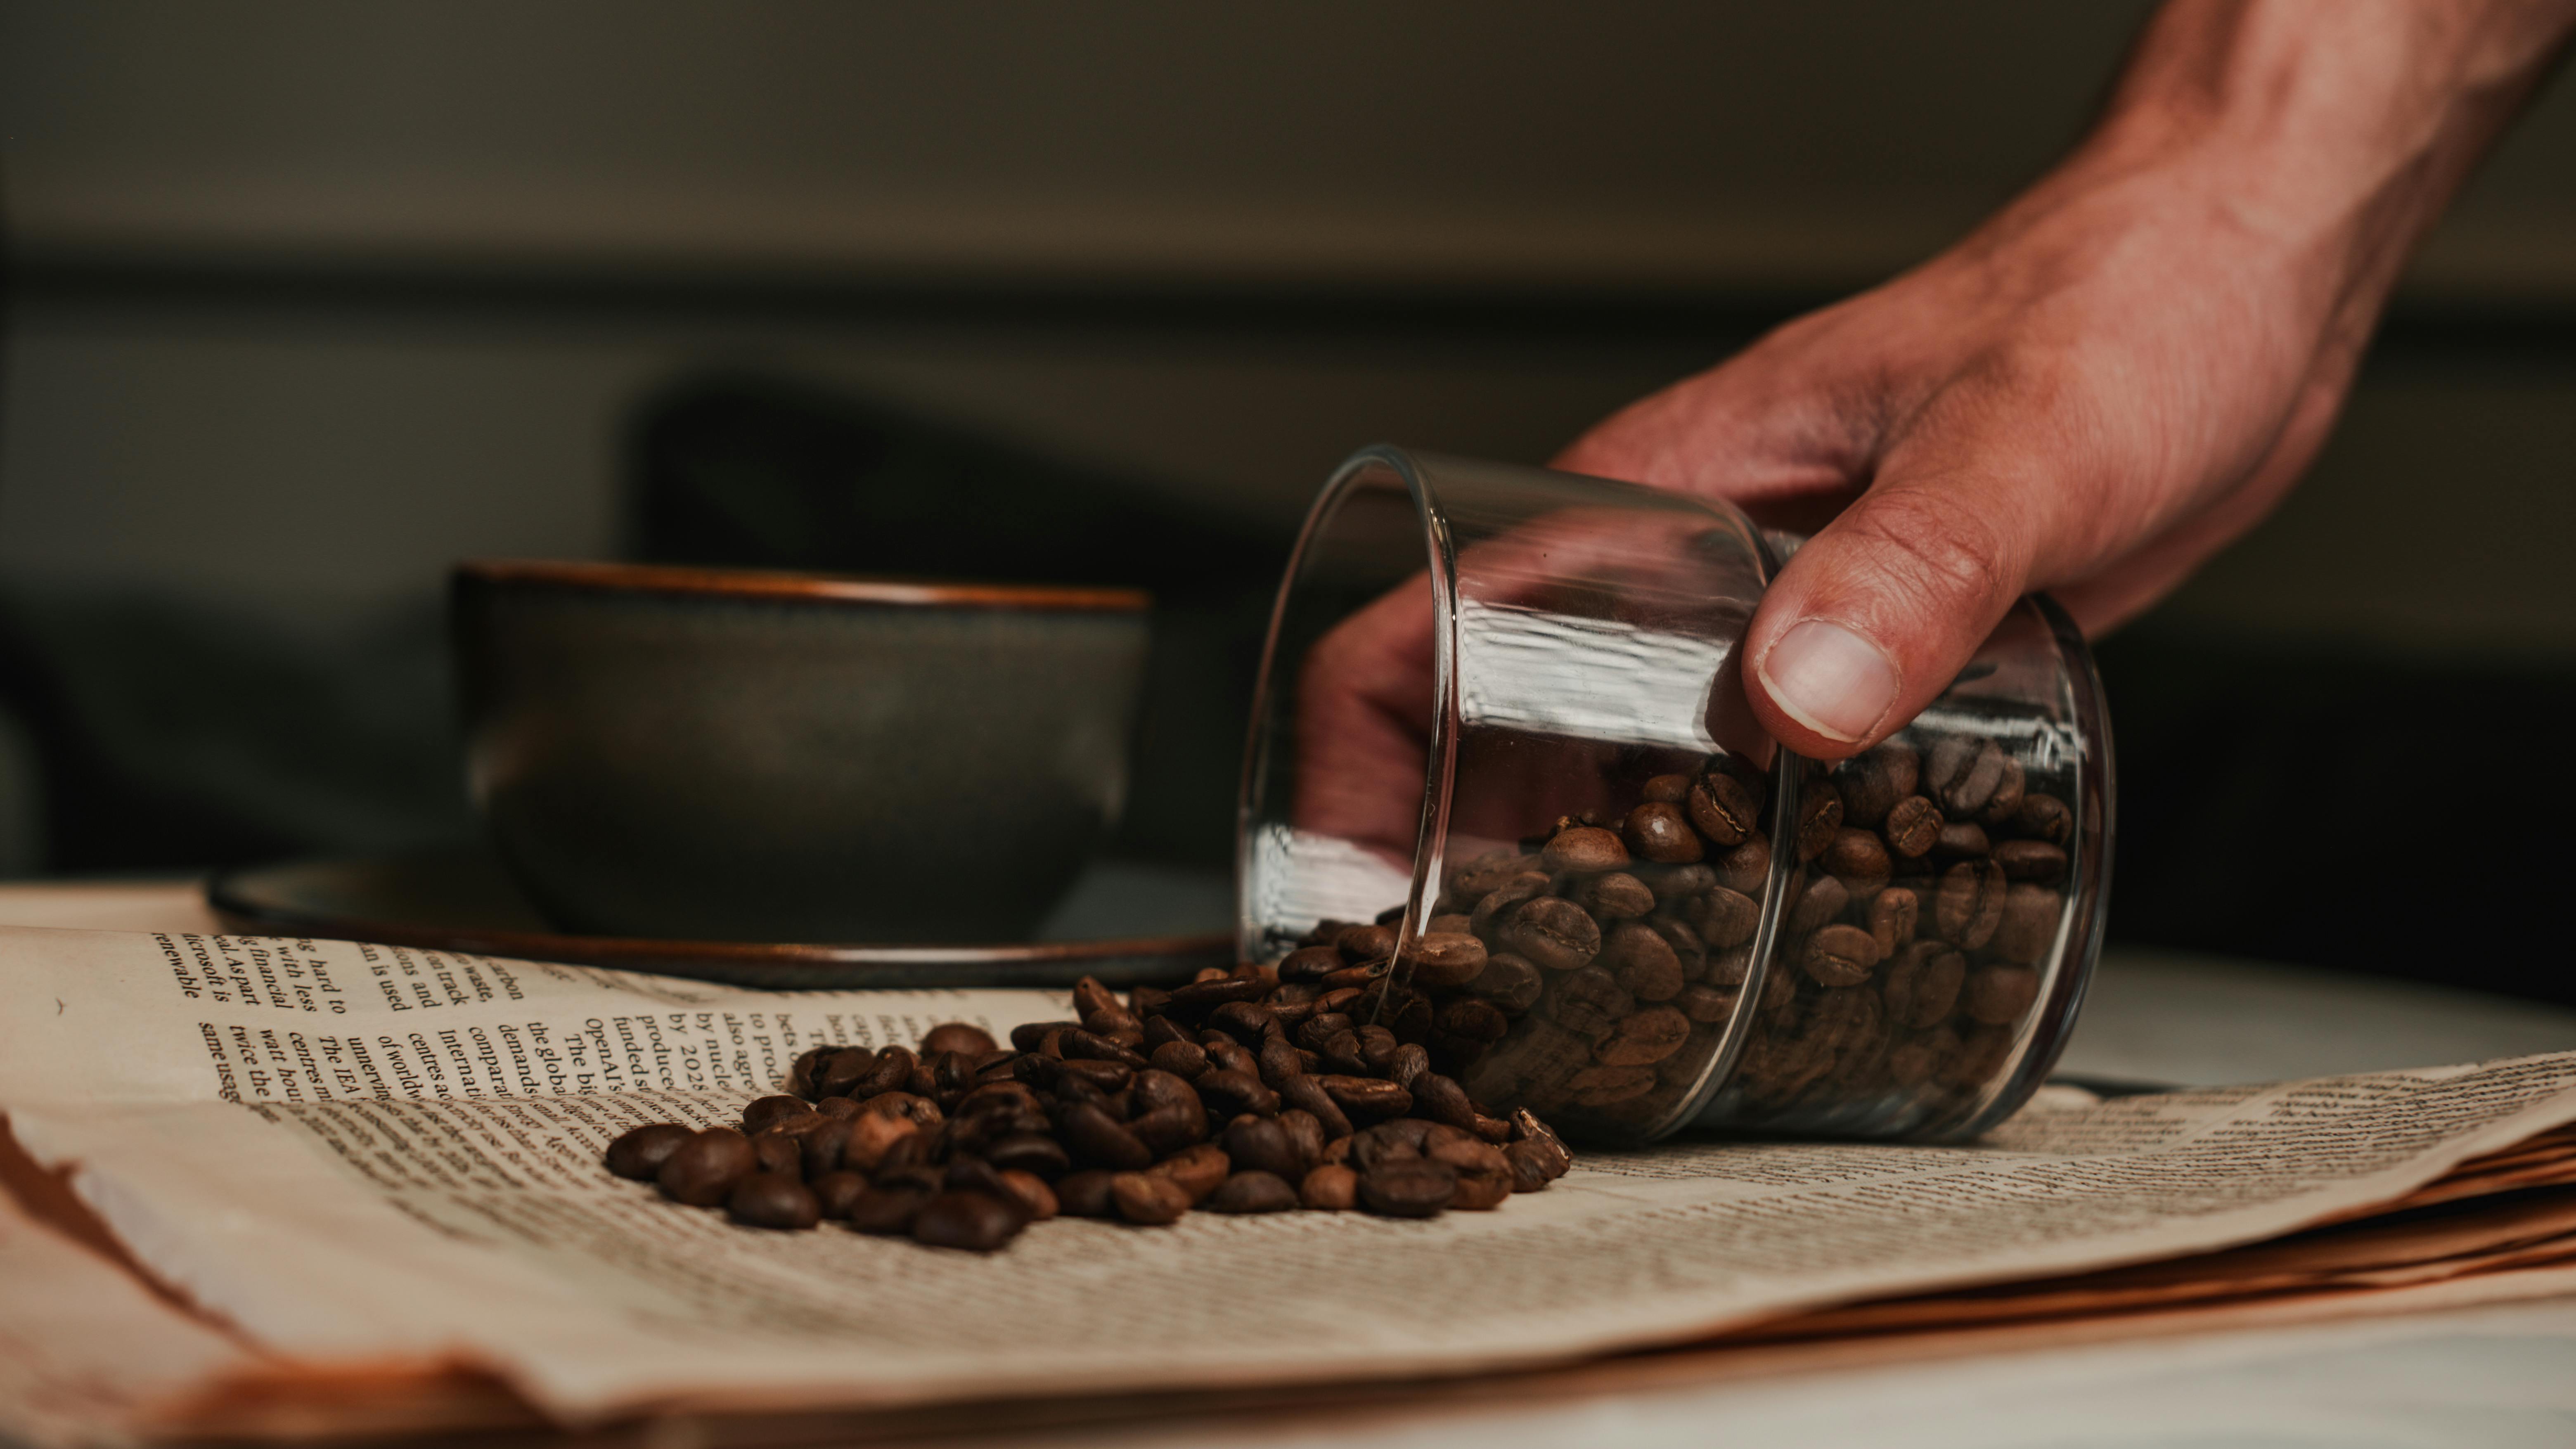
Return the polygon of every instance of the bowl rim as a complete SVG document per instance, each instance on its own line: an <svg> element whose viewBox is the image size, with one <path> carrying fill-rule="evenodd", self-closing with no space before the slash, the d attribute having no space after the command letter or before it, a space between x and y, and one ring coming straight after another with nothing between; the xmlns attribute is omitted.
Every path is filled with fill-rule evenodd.
<svg viewBox="0 0 2576 1449"><path fill-rule="evenodd" d="M1151 599L1144 590L1101 586L1035 585L913 579L777 570L603 561L483 558L463 560L453 567L453 579L495 586L535 585L623 593L789 600L882 606L1144 613Z"/></svg>

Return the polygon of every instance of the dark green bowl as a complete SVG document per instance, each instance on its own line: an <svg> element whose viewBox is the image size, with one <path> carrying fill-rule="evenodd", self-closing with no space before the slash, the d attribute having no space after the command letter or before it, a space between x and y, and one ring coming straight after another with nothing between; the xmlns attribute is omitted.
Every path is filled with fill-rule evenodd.
<svg viewBox="0 0 2576 1449"><path fill-rule="evenodd" d="M462 564L453 576L452 621L462 692L469 786L504 864L557 928L581 933L742 941L996 942L1023 938L1070 885L1113 826L1124 792L1133 710L1147 645L1146 596L1132 591L932 584L632 565L499 561Z"/></svg>

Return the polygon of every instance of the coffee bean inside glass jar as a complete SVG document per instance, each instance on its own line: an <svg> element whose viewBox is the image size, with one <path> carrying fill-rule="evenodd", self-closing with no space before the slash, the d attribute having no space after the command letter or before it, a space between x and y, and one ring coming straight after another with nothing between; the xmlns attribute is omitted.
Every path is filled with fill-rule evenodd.
<svg viewBox="0 0 2576 1449"><path fill-rule="evenodd" d="M1477 853L1452 865L1433 913L1450 934L1396 951L1397 972L1369 989L1380 1013L1420 1010L1429 1065L1487 1102L1529 1106L1588 1135L1614 1139L1655 1135L1715 1091L1731 1124L1880 1132L1956 1118L1993 1087L2035 1010L2066 919L2074 813L2067 774L2034 770L1996 738L1925 725L1834 767L1804 764L1787 790L1745 762L1721 753L1640 778L1634 797L1594 815L1561 816L1510 847ZM1775 882L1773 840L1784 839L1790 859ZM1795 795L1794 819L1783 822L1774 808L1781 794ZM1302 965L1338 925L1290 958ZM1484 1015L1455 1014L1470 999Z"/></svg>

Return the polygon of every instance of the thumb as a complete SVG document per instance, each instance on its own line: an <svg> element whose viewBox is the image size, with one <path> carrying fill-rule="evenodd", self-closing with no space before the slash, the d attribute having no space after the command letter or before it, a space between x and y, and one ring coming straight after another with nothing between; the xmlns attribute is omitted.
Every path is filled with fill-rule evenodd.
<svg viewBox="0 0 2576 1449"><path fill-rule="evenodd" d="M1895 732L1945 689L2028 586L2038 549L2043 495L2015 476L2009 460L1981 450L1976 468L1907 469L1903 458L1891 454L1867 492L1800 549L1764 596L1745 641L1747 695L1756 713L1775 738L1800 754L1829 759L1852 755Z"/></svg>

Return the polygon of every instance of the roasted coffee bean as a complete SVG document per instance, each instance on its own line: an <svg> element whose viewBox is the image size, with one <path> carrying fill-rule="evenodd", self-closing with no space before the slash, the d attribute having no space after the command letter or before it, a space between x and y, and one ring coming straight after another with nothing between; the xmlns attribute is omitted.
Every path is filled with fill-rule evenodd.
<svg viewBox="0 0 2576 1449"><path fill-rule="evenodd" d="M1053 1219L1059 1213L1059 1204L1047 1181L1036 1174L1019 1170L1007 1170L1000 1174L1002 1183L1021 1210L1026 1221L1034 1223Z"/></svg>
<svg viewBox="0 0 2576 1449"><path fill-rule="evenodd" d="M1208 1026L1227 1033L1248 1049L1257 1049L1264 1040L1279 1029L1276 1020L1266 1007L1250 1002L1228 1002L1220 1005L1211 1011L1206 1020Z"/></svg>
<svg viewBox="0 0 2576 1449"><path fill-rule="evenodd" d="M2008 884L2001 869L1990 860L1974 860L1954 864L1942 878L1933 902L1936 933L1965 949L1982 949L1995 934L2001 921Z"/></svg>
<svg viewBox="0 0 2576 1449"><path fill-rule="evenodd" d="M1813 879L1795 899L1787 913L1786 926L1791 936L1805 936L1838 919L1849 906L1851 891L1837 878L1829 875Z"/></svg>
<svg viewBox="0 0 2576 1449"><path fill-rule="evenodd" d="M1435 1031L1451 1039L1482 1043L1500 1040L1509 1031L1509 1020L1493 1004L1471 997L1461 997L1450 1001L1437 1011ZM1410 1089L1420 1072L1398 1068L1386 1074L1395 1082ZM1427 1067L1429 1062L1425 1056L1419 1065ZM1409 1046L1402 1051L1419 1051Z"/></svg>
<svg viewBox="0 0 2576 1449"><path fill-rule="evenodd" d="M1061 1062L1058 1074L1059 1083L1066 1078L1079 1079L1102 1093L1112 1094L1125 1089L1132 1080L1133 1073L1127 1065L1119 1062L1066 1056Z"/></svg>
<svg viewBox="0 0 2576 1449"><path fill-rule="evenodd" d="M2064 847L2070 843L2073 827L2073 812L2065 802L2052 796L2030 792L2026 794L2010 825L2015 834Z"/></svg>
<svg viewBox="0 0 2576 1449"><path fill-rule="evenodd" d="M1305 982L1318 982L1340 970L1347 964L1336 947L1328 946L1302 947L1278 963L1282 981Z"/></svg>
<svg viewBox="0 0 2576 1449"><path fill-rule="evenodd" d="M1150 1059L1151 1066L1168 1074L1187 1079L1194 1079L1209 1068L1206 1050L1191 1041L1168 1041L1155 1048Z"/></svg>
<svg viewBox="0 0 2576 1449"><path fill-rule="evenodd" d="M1828 779L1811 779L1803 784L1796 836L1797 858L1803 862L1816 860L1832 843L1842 827L1843 809L1839 791Z"/></svg>
<svg viewBox="0 0 2576 1449"><path fill-rule="evenodd" d="M1911 795L1900 800L1889 810L1882 828L1887 847L1895 856L1906 859L1917 859L1932 851L1940 841L1946 822L1938 806L1927 796Z"/></svg>
<svg viewBox="0 0 2576 1449"><path fill-rule="evenodd" d="M1546 1162L1546 1151L1538 1142L1518 1141L1507 1144L1502 1150L1511 1178L1511 1190L1516 1193L1537 1191L1547 1187L1556 1174L1549 1173Z"/></svg>
<svg viewBox="0 0 2576 1449"><path fill-rule="evenodd" d="M2007 753L1996 789L1979 815L1980 822L1992 829L2001 827L2016 819L2026 791L2026 771L2020 761Z"/></svg>
<svg viewBox="0 0 2576 1449"><path fill-rule="evenodd" d="M1609 1031L1615 1023L1635 1009L1635 999L1613 976L1597 967L1558 976L1540 1009L1560 1026L1582 1035L1595 1038Z"/></svg>
<svg viewBox="0 0 2576 1449"><path fill-rule="evenodd" d="M1992 857L2009 879L2044 884L2053 883L2064 875L2068 863L2066 853L2059 847L2041 840L2013 839L1994 844Z"/></svg>
<svg viewBox="0 0 2576 1449"><path fill-rule="evenodd" d="M1671 1006L1649 1006L1619 1021L1609 1037L1595 1047L1595 1059L1604 1066L1646 1066L1661 1061L1679 1049L1690 1033L1690 1020Z"/></svg>
<svg viewBox="0 0 2576 1449"><path fill-rule="evenodd" d="M815 1194L792 1172L763 1171L744 1177L734 1185L726 1200L727 1215L733 1222L752 1227L798 1231L814 1227L822 1214Z"/></svg>
<svg viewBox="0 0 2576 1449"><path fill-rule="evenodd" d="M1632 922L1618 927L1607 937L1597 963L1610 971L1622 989L1642 1001L1657 1002L1670 1001L1686 983L1680 960L1668 942L1651 928ZM1489 1039L1499 1039L1503 1032L1497 1029Z"/></svg>
<svg viewBox="0 0 2576 1449"><path fill-rule="evenodd" d="M913 1071L919 1061L909 1049L890 1045L877 1053L867 1072L853 1083L846 1094L862 1101L890 1093L907 1091L911 1085Z"/></svg>
<svg viewBox="0 0 2576 1449"><path fill-rule="evenodd" d="M1313 1079L1349 1120L1362 1121L1401 1116L1412 1109L1412 1095L1394 1082L1373 1077L1341 1075L1325 1075Z"/></svg>
<svg viewBox="0 0 2576 1449"><path fill-rule="evenodd" d="M725 1201L735 1184L758 1169L757 1153L749 1137L731 1128L719 1127L700 1130L670 1153L657 1172L655 1181L666 1197L689 1206L713 1206Z"/></svg>
<svg viewBox="0 0 2576 1449"><path fill-rule="evenodd" d="M1203 1210L1228 1213L1261 1213L1291 1210L1299 1205L1298 1190L1290 1185L1291 1179L1266 1170L1237 1171L1198 1204Z"/></svg>
<svg viewBox="0 0 2576 1449"><path fill-rule="evenodd" d="M1325 1164L1310 1170L1302 1179L1298 1190L1299 1204L1308 1209L1326 1211L1350 1211L1356 1206L1359 1174L1348 1166L1339 1164Z"/></svg>
<svg viewBox="0 0 2576 1449"><path fill-rule="evenodd" d="M1416 1079L1429 1070L1429 1055L1425 1048L1414 1042L1399 1045L1381 1076L1410 1092ZM1481 1012L1498 1024L1502 1023L1500 1013L1481 1001L1452 1002L1450 1007L1463 1012ZM1503 1033L1498 1029L1491 1034L1497 1038Z"/></svg>
<svg viewBox="0 0 2576 1449"><path fill-rule="evenodd" d="M639 1181L654 1180L663 1165L694 1133L682 1124L665 1122L636 1127L620 1135L608 1147L605 1160L608 1170L618 1176Z"/></svg>
<svg viewBox="0 0 2576 1449"><path fill-rule="evenodd" d="M1760 906L1754 898L1727 886L1715 886L1699 898L1696 919L1698 931L1709 947L1719 949L1730 948L1750 941L1759 925Z"/></svg>
<svg viewBox="0 0 2576 1449"><path fill-rule="evenodd" d="M1053 1185L1059 1212L1068 1216L1100 1218L1118 1215L1110 1185L1118 1174L1096 1169L1074 1173L1059 1179Z"/></svg>
<svg viewBox="0 0 2576 1449"><path fill-rule="evenodd" d="M921 1130L911 1119L891 1115L867 1113L850 1120L850 1128L842 1140L840 1165L851 1170L872 1173L878 1170L897 1144L916 1138Z"/></svg>
<svg viewBox="0 0 2576 1449"><path fill-rule="evenodd" d="M1364 1173L1393 1158L1421 1156L1425 1152L1430 1134L1439 1124L1416 1118L1405 1117L1379 1123L1353 1135L1348 1157L1351 1164Z"/></svg>
<svg viewBox="0 0 2576 1449"><path fill-rule="evenodd" d="M1825 926L1808 937L1799 955L1799 964L1820 984L1829 987L1851 986L1868 979L1879 958L1878 942L1869 932L1847 924Z"/></svg>
<svg viewBox="0 0 2576 1449"><path fill-rule="evenodd" d="M1452 893L1468 899L1480 898L1509 878L1538 868L1537 855L1512 851L1498 851L1477 858L1454 870L1449 881Z"/></svg>
<svg viewBox="0 0 2576 1449"><path fill-rule="evenodd" d="M1353 1128L1347 1115L1321 1084L1321 1079L1314 1075L1299 1077L1278 1091L1283 1104L1314 1115L1327 1139L1349 1136Z"/></svg>
<svg viewBox="0 0 2576 1449"><path fill-rule="evenodd" d="M862 1098L860 1104L863 1112L903 1117L920 1127L937 1127L944 1119L944 1115L936 1103L925 1097L906 1092L890 1091Z"/></svg>
<svg viewBox="0 0 2576 1449"><path fill-rule="evenodd" d="M1344 1030L1332 1034L1321 1042L1317 1050L1318 1063L1327 1070L1347 1074L1368 1074L1371 1068L1359 1036L1355 1030Z"/></svg>
<svg viewBox="0 0 2576 1449"><path fill-rule="evenodd" d="M1932 855L1938 859L1979 858L1989 854L1991 847L1990 839L1982 827L1971 821L1949 821L1943 825L1936 838Z"/></svg>
<svg viewBox="0 0 2576 1449"><path fill-rule="evenodd" d="M1729 889L1758 899L1767 891L1772 865L1772 853L1767 840L1758 836L1718 857L1716 864L1719 883Z"/></svg>
<svg viewBox="0 0 2576 1449"><path fill-rule="evenodd" d="M951 1052L980 1056L993 1052L998 1045L990 1033L980 1027L965 1023L947 1023L934 1027L921 1038L918 1049L925 1056Z"/></svg>
<svg viewBox="0 0 2576 1449"><path fill-rule="evenodd" d="M1391 957L1358 965L1348 966L1328 977L1321 984L1331 988L1364 988L1384 979L1394 970L1394 963Z"/></svg>
<svg viewBox="0 0 2576 1449"><path fill-rule="evenodd" d="M1023 1052L1038 1052L1044 1048L1047 1038L1059 1031L1069 1029L1080 1029L1080 1021L1052 1021L1013 1026L1009 1033L1010 1046L1014 1049Z"/></svg>
<svg viewBox="0 0 2576 1449"><path fill-rule="evenodd" d="M1057 1122L1065 1145L1076 1162L1117 1170L1139 1170L1152 1162L1152 1151L1130 1131L1097 1107L1080 1103L1064 1107Z"/></svg>
<svg viewBox="0 0 2576 1449"><path fill-rule="evenodd" d="M1508 878L1477 900L1469 916L1468 930L1481 939L1494 940L1504 921L1516 907L1525 902L1549 894L1554 879L1544 872L1526 871Z"/></svg>
<svg viewBox="0 0 2576 1449"><path fill-rule="evenodd" d="M1396 1054L1402 1043L1397 1034L1385 1027L1372 1024L1358 1028L1356 1034L1361 1044L1361 1054L1370 1074L1384 1076L1391 1070Z"/></svg>
<svg viewBox="0 0 2576 1449"><path fill-rule="evenodd" d="M1387 960L1393 956L1400 942L1399 930L1393 923L1373 923L1347 927L1337 935L1336 944L1348 964L1359 964Z"/></svg>
<svg viewBox="0 0 2576 1449"><path fill-rule="evenodd" d="M955 1190L939 1192L922 1205L909 1228L915 1241L930 1246L981 1252L994 1251L1008 1244L1028 1222L1027 1210L1014 1198L1005 1192Z"/></svg>
<svg viewBox="0 0 2576 1449"><path fill-rule="evenodd" d="M1919 928L1921 912L1921 898L1912 888L1897 886L1881 890L1868 907L1868 929L1878 945L1881 960L1892 956L1912 942Z"/></svg>
<svg viewBox="0 0 2576 1449"><path fill-rule="evenodd" d="M1693 985L1686 988L1674 998L1672 1005L1691 1021L1706 1024L1723 1023L1731 1017L1737 1000L1736 992L1707 985Z"/></svg>
<svg viewBox="0 0 2576 1449"><path fill-rule="evenodd" d="M1416 1116L1462 1129L1470 1127L1477 1115L1473 1102L1457 1081L1439 1073L1425 1072L1410 1087L1413 1098L1412 1112Z"/></svg>
<svg viewBox="0 0 2576 1449"><path fill-rule="evenodd" d="M1052 1035L1053 1043L1067 1061L1107 1062L1138 1070L1147 1064L1145 1058L1126 1046L1087 1030L1078 1028L1062 1030Z"/></svg>
<svg viewBox="0 0 2576 1449"><path fill-rule="evenodd" d="M1952 820L1973 818L1987 806L2003 778L2007 756L1993 739L1953 735L1937 740L1926 762L1926 791L1935 797Z"/></svg>
<svg viewBox="0 0 2576 1449"><path fill-rule="evenodd" d="M802 1157L801 1141L798 1137L775 1133L766 1133L752 1139L757 1172L794 1175L800 1173Z"/></svg>
<svg viewBox="0 0 2576 1449"><path fill-rule="evenodd" d="M877 1180L849 1208L848 1221L854 1230L872 1234L893 1235L909 1233L918 1212L939 1192L936 1182L925 1175L919 1177L907 1176L897 1180Z"/></svg>
<svg viewBox="0 0 2576 1449"><path fill-rule="evenodd" d="M1193 1206L1201 1201L1234 1171L1234 1165L1222 1146L1214 1142L1198 1143L1175 1154L1149 1169L1150 1173L1167 1178L1180 1186Z"/></svg>
<svg viewBox="0 0 2576 1449"><path fill-rule="evenodd" d="M1227 1126L1221 1144L1236 1170L1259 1170L1291 1181L1302 1174L1302 1163L1297 1149L1279 1119L1246 1115L1237 1118Z"/></svg>
<svg viewBox="0 0 2576 1449"><path fill-rule="evenodd" d="M1256 1054L1258 1074L1262 1081L1276 1091L1290 1078L1307 1074L1306 1055L1283 1034L1267 1039Z"/></svg>
<svg viewBox="0 0 2576 1449"><path fill-rule="evenodd" d="M1641 788L1641 798L1648 803L1679 804L1687 797L1692 781L1688 774L1672 773L1649 778Z"/></svg>
<svg viewBox="0 0 2576 1449"><path fill-rule="evenodd" d="M1726 773L1713 770L1701 775L1692 785L1683 803L1691 823L1712 843L1722 848L1734 847L1759 837L1760 803L1746 783Z"/></svg>
<svg viewBox="0 0 2576 1449"><path fill-rule="evenodd" d="M1557 832L1540 851L1542 868L1552 872L1558 871L1588 873L1618 870L1628 865L1630 857L1626 848L1617 835L1599 827L1580 825Z"/></svg>
<svg viewBox="0 0 2576 1449"><path fill-rule="evenodd" d="M807 1185L817 1204L820 1217L837 1221L847 1219L858 1201L870 1188L865 1176L853 1171L835 1170L811 1179Z"/></svg>
<svg viewBox="0 0 2576 1449"><path fill-rule="evenodd" d="M2011 885L2005 895L2001 920L1990 944L1993 952L2008 962L2033 965L2044 958L2055 941L2063 902L2057 891L2041 885L2024 882Z"/></svg>
<svg viewBox="0 0 2576 1449"><path fill-rule="evenodd" d="M875 1052L864 1048L844 1048L830 1053L816 1070L814 1079L818 1093L826 1097L851 1095L853 1087L872 1073L875 1062Z"/></svg>
<svg viewBox="0 0 2576 1449"><path fill-rule="evenodd" d="M1247 1112L1274 1116L1280 1105L1279 1095L1249 1071L1228 1069L1205 1072L1191 1084L1210 1111L1226 1116Z"/></svg>
<svg viewBox="0 0 2576 1449"><path fill-rule="evenodd" d="M1574 897L1598 922L1641 917L1655 910L1657 897L1639 878L1625 872L1612 872L1584 880L1575 887Z"/></svg>
<svg viewBox="0 0 2576 1449"><path fill-rule="evenodd" d="M1071 1169L1068 1151L1051 1137L1034 1132L1022 1132L1003 1137L985 1146L982 1155L994 1168L1006 1172L1026 1172L1045 1179L1059 1177Z"/></svg>
<svg viewBox="0 0 2576 1449"><path fill-rule="evenodd" d="M1903 949L1887 966L1882 992L1891 1019L1914 1031L1927 1029L1950 1017L1966 973L1965 955L1943 941L1920 940Z"/></svg>
<svg viewBox="0 0 2576 1449"><path fill-rule="evenodd" d="M1496 953L1488 956L1478 974L1462 988L1478 997L1492 1002L1507 1015L1517 1015L1530 1009L1537 1001L1545 982L1538 969L1525 959L1511 953Z"/></svg>
<svg viewBox="0 0 2576 1449"><path fill-rule="evenodd" d="M1543 969L1560 972L1576 971L1588 966L1600 950L1601 934L1598 923L1575 902L1556 897L1542 897L1525 903L1512 913L1502 928L1500 945Z"/></svg>
<svg viewBox="0 0 2576 1449"><path fill-rule="evenodd" d="M756 1135L771 1124L784 1118L806 1114L815 1110L799 1097L791 1095L774 1095L758 1098L743 1109L740 1128L747 1134Z"/></svg>
<svg viewBox="0 0 2576 1449"><path fill-rule="evenodd" d="M827 1044L809 1049L795 1059L784 1084L785 1092L811 1102L822 1098L820 1083L824 1063L839 1050L839 1046Z"/></svg>
<svg viewBox="0 0 2576 1449"><path fill-rule="evenodd" d="M1916 752L1904 744L1886 743L1846 762L1834 777L1842 796L1846 824L1874 829L1883 825L1898 802L1917 793L1920 761Z"/></svg>
<svg viewBox="0 0 2576 1449"><path fill-rule="evenodd" d="M1436 1216L1456 1196L1457 1172L1445 1164L1422 1158L1402 1158L1384 1162L1360 1175L1358 1199L1370 1212L1388 1216L1420 1218Z"/></svg>
<svg viewBox="0 0 2576 1449"><path fill-rule="evenodd" d="M1173 990L1163 1003L1167 1013L1198 1020L1218 1005L1235 1001L1256 1001L1270 989L1258 979L1227 976L1213 980L1193 982Z"/></svg>
<svg viewBox="0 0 2576 1449"><path fill-rule="evenodd" d="M1624 843L1635 858L1662 863L1684 863L1700 861L1705 853L1705 844L1677 803L1649 801L1633 809L1621 827Z"/></svg>
<svg viewBox="0 0 2576 1449"><path fill-rule="evenodd" d="M1119 1216L1131 1223L1143 1225L1161 1225L1176 1221L1191 1208L1192 1202L1185 1189L1168 1176L1141 1172L1124 1172L1110 1179L1110 1193Z"/></svg>
<svg viewBox="0 0 2576 1449"><path fill-rule="evenodd" d="M841 1169L847 1142L853 1130L855 1118L827 1119L823 1126L798 1138L799 1151L796 1171L809 1181Z"/></svg>
<svg viewBox="0 0 2576 1449"><path fill-rule="evenodd" d="M1882 841L1874 832L1846 827L1838 832L1819 862L1837 878L1841 879L1854 898L1868 898L1886 885L1893 874L1893 861Z"/></svg>
<svg viewBox="0 0 2576 1449"><path fill-rule="evenodd" d="M2019 1021L2036 1000L2039 984L2038 972L2027 965L1993 965L1979 968L1967 978L1962 1004L1971 1019L1990 1026L2009 1026Z"/></svg>
<svg viewBox="0 0 2576 1449"><path fill-rule="evenodd" d="M1473 980L1483 969L1489 957L1485 942L1466 932L1436 931L1425 933L1403 947L1398 956L1399 964L1410 970L1409 982L1417 987L1427 989L1453 989Z"/></svg>

